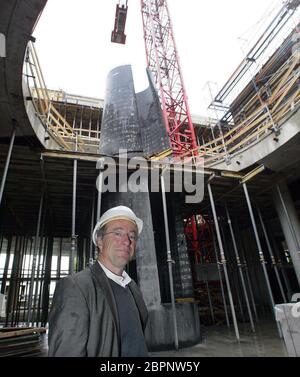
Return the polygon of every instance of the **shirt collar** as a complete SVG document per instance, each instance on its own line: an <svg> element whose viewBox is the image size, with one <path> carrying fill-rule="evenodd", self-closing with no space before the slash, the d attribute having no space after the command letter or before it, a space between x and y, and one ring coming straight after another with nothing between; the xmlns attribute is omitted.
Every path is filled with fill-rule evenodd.
<svg viewBox="0 0 300 377"><path fill-rule="evenodd" d="M98 260L98 262L103 270L107 277L115 282L124 288L131 282L131 278L129 276L126 272L127 271L123 271L121 276L115 274L107 268Z"/></svg>

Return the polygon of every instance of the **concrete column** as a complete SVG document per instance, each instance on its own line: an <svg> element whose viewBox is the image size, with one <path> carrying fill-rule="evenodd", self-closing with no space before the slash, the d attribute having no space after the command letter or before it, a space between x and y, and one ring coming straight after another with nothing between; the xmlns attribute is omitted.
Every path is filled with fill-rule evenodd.
<svg viewBox="0 0 300 377"><path fill-rule="evenodd" d="M298 216L287 185L285 182L281 183L273 189L273 198L275 206L282 228L289 251L293 264L299 285L300 287L300 247L299 249L300 241L300 224Z"/></svg>

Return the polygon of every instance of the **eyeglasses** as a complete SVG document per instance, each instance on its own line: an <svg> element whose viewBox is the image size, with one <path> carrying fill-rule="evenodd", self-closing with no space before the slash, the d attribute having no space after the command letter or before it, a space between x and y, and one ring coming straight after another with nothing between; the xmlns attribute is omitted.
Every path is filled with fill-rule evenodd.
<svg viewBox="0 0 300 377"><path fill-rule="evenodd" d="M119 240L125 239L124 238L126 235L131 242L136 242L138 238L137 234L134 232L127 232L124 230L120 230L122 229L118 230L117 230L109 232L103 234L103 236L110 234L114 234L115 238Z"/></svg>

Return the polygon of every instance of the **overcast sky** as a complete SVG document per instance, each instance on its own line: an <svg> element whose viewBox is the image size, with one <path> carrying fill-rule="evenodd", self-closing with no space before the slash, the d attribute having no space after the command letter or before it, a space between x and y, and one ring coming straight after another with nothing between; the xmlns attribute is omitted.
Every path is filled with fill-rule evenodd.
<svg viewBox="0 0 300 377"><path fill-rule="evenodd" d="M144 72L146 63L140 7L140 0L129 0L128 18L126 27L127 41L126 46L110 43L110 36L114 25L115 7L118 0L49 0L33 35L37 38L36 46L48 89L60 89L69 93L100 98L104 98L106 76L111 69L119 65L132 64L134 72L136 91L145 90L146 82ZM258 37L264 22L274 8L279 9L282 0L209 0L168 0L185 84L192 114L207 115L206 108L208 104L208 91L204 89L208 81L214 82L213 89L220 89L243 58L242 50L246 51L245 40L253 41Z"/></svg>

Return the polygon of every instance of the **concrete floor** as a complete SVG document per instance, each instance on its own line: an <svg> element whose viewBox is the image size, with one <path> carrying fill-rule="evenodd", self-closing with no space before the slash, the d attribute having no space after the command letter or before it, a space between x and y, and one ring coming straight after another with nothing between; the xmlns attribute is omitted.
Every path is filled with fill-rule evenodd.
<svg viewBox="0 0 300 377"><path fill-rule="evenodd" d="M179 351L170 351L150 352L150 357L288 357L285 347L284 341L279 338L276 324L270 320L256 324L256 333L252 333L249 324L239 324L239 331L241 340L239 344L236 340L233 328L229 329L225 326L219 326L201 327L202 333L202 341L198 344L192 347L180 349ZM40 356L47 357L47 336L45 335L41 338L42 352Z"/></svg>
<svg viewBox="0 0 300 377"><path fill-rule="evenodd" d="M266 321L256 324L256 333L252 333L249 324L239 324L240 339L239 344L236 340L234 330L223 326L219 326L201 327L202 331L202 342L192 347L181 349L177 351L152 352L149 356L156 357L288 357L285 347L284 341L279 338L277 328L275 322L270 321Z"/></svg>

